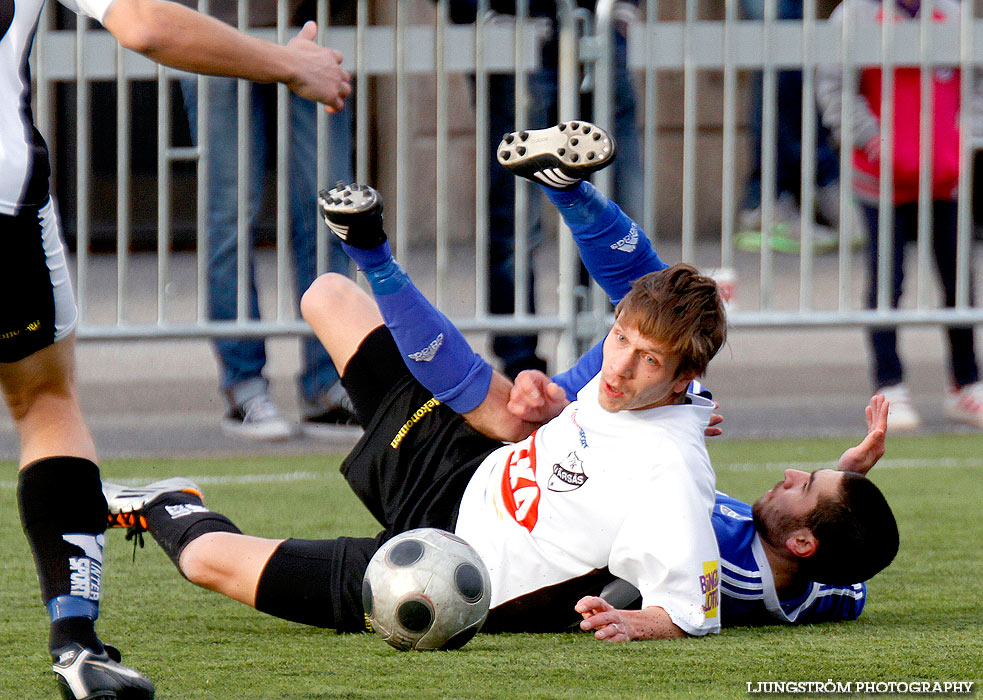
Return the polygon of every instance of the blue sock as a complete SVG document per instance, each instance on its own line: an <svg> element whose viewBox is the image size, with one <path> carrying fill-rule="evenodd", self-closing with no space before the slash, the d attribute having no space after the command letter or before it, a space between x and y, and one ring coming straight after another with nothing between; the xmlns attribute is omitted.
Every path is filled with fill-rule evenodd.
<svg viewBox="0 0 983 700"><path fill-rule="evenodd" d="M474 352L463 336L447 317L431 304L392 257L388 243L377 248L366 250L343 246L366 275L384 320L412 375L439 400L460 414L474 410L486 398L493 370L482 357Z"/></svg>
<svg viewBox="0 0 983 700"><path fill-rule="evenodd" d="M614 304L627 294L633 281L648 273L669 267L659 257L643 230L617 206L587 181L582 181L576 188L562 189L540 186L549 199L557 208L572 233L584 264L590 274L608 294Z"/></svg>

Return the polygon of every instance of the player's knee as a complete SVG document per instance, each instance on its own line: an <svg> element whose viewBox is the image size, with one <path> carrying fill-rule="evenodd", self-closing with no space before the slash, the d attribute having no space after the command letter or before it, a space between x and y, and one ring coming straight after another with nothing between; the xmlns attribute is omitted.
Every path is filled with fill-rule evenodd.
<svg viewBox="0 0 983 700"><path fill-rule="evenodd" d="M54 404L74 401L74 394L71 386L64 382L55 382L39 377L22 382L4 384L4 397L13 421L19 422L29 417L31 413L36 411L46 404Z"/></svg>
<svg viewBox="0 0 983 700"><path fill-rule="evenodd" d="M354 290L358 289L357 284L349 278L337 273L330 272L317 277L303 295L300 307L303 318L309 322L312 316L325 309L333 307L344 300Z"/></svg>

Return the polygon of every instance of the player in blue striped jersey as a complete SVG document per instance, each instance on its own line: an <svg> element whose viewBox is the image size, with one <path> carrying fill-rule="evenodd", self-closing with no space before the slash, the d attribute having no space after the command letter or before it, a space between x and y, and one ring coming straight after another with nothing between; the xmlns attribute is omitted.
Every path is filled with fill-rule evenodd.
<svg viewBox="0 0 983 700"><path fill-rule="evenodd" d="M875 396L867 408L868 435L858 446L844 452L837 470L820 470L812 474L788 469L782 481L751 505L717 491L711 520L720 550L721 623L725 626L776 623L802 623L857 619L866 603L866 580L889 564L897 550L897 527L890 509L877 489L863 477L883 454L888 405L883 396ZM499 162L513 173L536 182L559 211L572 234L586 268L616 305L639 276L666 267L641 228L588 182L576 179L609 164L614 158L614 143L602 152L588 140L598 131L596 126L575 121L547 129L506 135L499 150ZM509 410L531 423L550 419L572 399L587 380L600 370L602 361L599 344L586 353L571 369L552 378L533 370L518 374L510 396ZM619 581L604 594L615 608L628 608L635 593ZM853 498L873 509L868 518L853 519L848 512ZM557 170L572 179L561 187L549 175Z"/></svg>

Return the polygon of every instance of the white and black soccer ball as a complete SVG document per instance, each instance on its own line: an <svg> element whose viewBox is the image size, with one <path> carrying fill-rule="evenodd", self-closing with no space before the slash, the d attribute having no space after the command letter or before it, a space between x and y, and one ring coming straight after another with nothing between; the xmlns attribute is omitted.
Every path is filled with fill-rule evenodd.
<svg viewBox="0 0 983 700"><path fill-rule="evenodd" d="M438 529L421 528L404 532L386 542L370 560L363 581L362 598L366 618L373 630L392 646L401 650L445 650L461 648L478 632L487 617L491 595L489 574L479 555L467 542L453 534Z"/></svg>

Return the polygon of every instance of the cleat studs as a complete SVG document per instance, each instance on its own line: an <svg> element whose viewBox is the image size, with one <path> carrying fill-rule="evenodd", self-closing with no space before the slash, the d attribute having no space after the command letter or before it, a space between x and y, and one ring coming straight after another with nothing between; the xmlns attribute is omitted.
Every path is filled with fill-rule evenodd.
<svg viewBox="0 0 983 700"><path fill-rule="evenodd" d="M519 156L524 156L526 152L526 148L522 146L517 147L517 152Z"/></svg>
<svg viewBox="0 0 983 700"><path fill-rule="evenodd" d="M579 156L577 153L573 153L570 158L571 162L575 163L579 161Z"/></svg>
<svg viewBox="0 0 983 700"><path fill-rule="evenodd" d="M505 135L503 139L507 144L512 144L515 139L515 134L511 133Z"/></svg>
<svg viewBox="0 0 983 700"><path fill-rule="evenodd" d="M601 134L598 132L594 132L593 136L593 140L598 141L601 139Z"/></svg>
<svg viewBox="0 0 983 700"><path fill-rule="evenodd" d="M519 139L522 141L526 141L528 138L528 132L526 131L522 131L519 135Z"/></svg>
<svg viewBox="0 0 983 700"><path fill-rule="evenodd" d="M561 157L563 157L566 153L566 149L562 147L561 147L557 149L557 154Z"/></svg>
<svg viewBox="0 0 983 700"><path fill-rule="evenodd" d="M595 154L593 151L589 151L586 156L588 160L594 160L595 158Z"/></svg>
<svg viewBox="0 0 983 700"><path fill-rule="evenodd" d="M347 206L351 206L352 205L352 201L350 198L346 198L342 203Z"/></svg>
<svg viewBox="0 0 983 700"><path fill-rule="evenodd" d="M510 156L511 155L509 151L505 151L501 152L499 157L503 160L509 160Z"/></svg>
<svg viewBox="0 0 983 700"><path fill-rule="evenodd" d="M579 123L575 122L571 122L570 124L570 128L573 130L577 130L579 127L580 126Z"/></svg>
<svg viewBox="0 0 983 700"><path fill-rule="evenodd" d="M576 146L580 143L578 138L571 138L570 141L570 145L572 146Z"/></svg>
<svg viewBox="0 0 983 700"><path fill-rule="evenodd" d="M567 123L560 123L558 126L559 131L563 132L564 131L565 131L567 127Z"/></svg>
<svg viewBox="0 0 983 700"><path fill-rule="evenodd" d="M592 126L584 124L582 128L582 132L585 134L589 134L591 131L591 127Z"/></svg>

